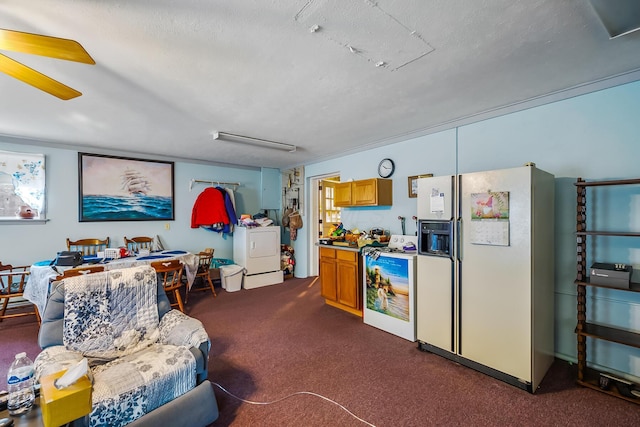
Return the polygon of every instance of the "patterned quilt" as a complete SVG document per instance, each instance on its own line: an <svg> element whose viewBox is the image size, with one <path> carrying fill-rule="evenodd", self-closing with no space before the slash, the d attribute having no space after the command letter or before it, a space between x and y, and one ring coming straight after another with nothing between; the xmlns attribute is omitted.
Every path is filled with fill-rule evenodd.
<svg viewBox="0 0 640 427"><path fill-rule="evenodd" d="M83 353L86 357L109 360L139 351L158 340L157 280L155 270L149 266L142 266L91 274L65 279L64 331L63 342L68 349Z"/></svg>
<svg viewBox="0 0 640 427"><path fill-rule="evenodd" d="M155 270L149 265L65 279L65 305L63 335L64 346L52 346L42 351L35 360L36 378L65 369L85 357L89 358L93 380L91 426L123 426L192 389L196 381L196 361L189 349L210 341L200 321L173 309L159 320L157 308L157 286Z"/></svg>

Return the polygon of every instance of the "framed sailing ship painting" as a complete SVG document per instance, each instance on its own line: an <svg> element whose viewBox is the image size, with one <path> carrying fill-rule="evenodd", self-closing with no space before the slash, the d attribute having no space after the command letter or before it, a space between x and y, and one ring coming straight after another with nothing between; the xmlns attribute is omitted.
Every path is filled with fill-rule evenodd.
<svg viewBox="0 0 640 427"><path fill-rule="evenodd" d="M174 220L174 162L148 160L84 153L79 153L79 222L104 221L133 221Z"/></svg>

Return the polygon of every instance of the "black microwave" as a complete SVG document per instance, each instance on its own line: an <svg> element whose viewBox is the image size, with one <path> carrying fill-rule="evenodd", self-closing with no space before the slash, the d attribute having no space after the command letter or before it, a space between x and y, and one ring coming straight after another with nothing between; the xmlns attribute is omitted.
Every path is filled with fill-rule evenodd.
<svg viewBox="0 0 640 427"><path fill-rule="evenodd" d="M423 255L449 257L453 256L453 221L447 220L419 220L418 247L418 254Z"/></svg>

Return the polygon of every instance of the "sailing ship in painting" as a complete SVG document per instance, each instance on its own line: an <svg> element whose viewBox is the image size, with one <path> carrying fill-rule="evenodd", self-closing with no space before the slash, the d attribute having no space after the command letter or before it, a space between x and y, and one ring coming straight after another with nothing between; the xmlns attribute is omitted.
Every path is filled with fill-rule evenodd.
<svg viewBox="0 0 640 427"><path fill-rule="evenodd" d="M121 188L131 195L137 196L144 195L146 196L151 190L149 182L144 175L137 171L128 167L122 174L122 186Z"/></svg>
<svg viewBox="0 0 640 427"><path fill-rule="evenodd" d="M138 167L137 162L114 158L99 158L93 160L92 164L84 169L83 178L83 187L85 191L82 198L81 221L110 221L173 219L173 197L165 195L166 189L162 192L163 185L172 186L172 180L171 165L160 165L153 163L146 163ZM163 176L158 173L160 168L166 169Z"/></svg>

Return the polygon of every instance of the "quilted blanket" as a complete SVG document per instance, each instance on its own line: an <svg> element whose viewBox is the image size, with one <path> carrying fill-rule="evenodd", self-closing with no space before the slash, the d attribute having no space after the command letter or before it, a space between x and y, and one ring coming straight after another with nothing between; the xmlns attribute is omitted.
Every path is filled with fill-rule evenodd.
<svg viewBox="0 0 640 427"><path fill-rule="evenodd" d="M124 269L108 271L64 279L65 293L63 342L67 349L80 352L90 359L112 360L141 350L159 340L159 320L157 308L157 292L156 271L147 265Z"/></svg>

